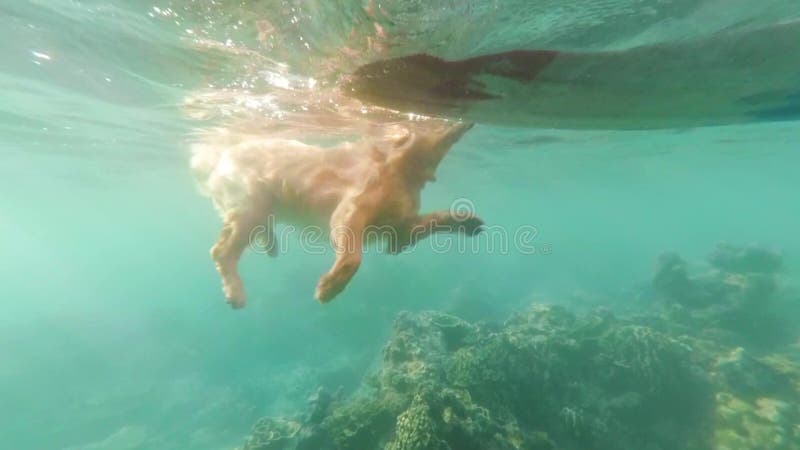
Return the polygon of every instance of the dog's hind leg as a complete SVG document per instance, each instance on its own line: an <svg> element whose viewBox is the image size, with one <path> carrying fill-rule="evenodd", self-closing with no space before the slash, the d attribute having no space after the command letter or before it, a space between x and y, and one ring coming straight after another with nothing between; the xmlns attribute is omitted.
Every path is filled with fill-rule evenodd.
<svg viewBox="0 0 800 450"><path fill-rule="evenodd" d="M269 200L263 197L251 198L245 206L239 207L227 213L225 217L221 234L217 242L211 249L211 256L222 279L223 292L228 303L235 308L242 308L245 304L245 297L242 281L238 273L238 263L245 249L253 243L252 239L268 219L270 204ZM268 237L272 232L271 228L267 227ZM273 237L271 247L275 246Z"/></svg>
<svg viewBox="0 0 800 450"><path fill-rule="evenodd" d="M250 234L250 245L252 249L258 253L262 253L275 258L279 252L279 243L274 232L275 226L275 216L270 213L263 222L255 227Z"/></svg>
<svg viewBox="0 0 800 450"><path fill-rule="evenodd" d="M342 291L359 268L362 258L364 232L369 220L367 213L370 209L359 207L356 200L344 200L336 209L330 219L331 235L331 242L336 255L336 259L331 269L320 278L316 289L315 298L323 303L327 303Z"/></svg>

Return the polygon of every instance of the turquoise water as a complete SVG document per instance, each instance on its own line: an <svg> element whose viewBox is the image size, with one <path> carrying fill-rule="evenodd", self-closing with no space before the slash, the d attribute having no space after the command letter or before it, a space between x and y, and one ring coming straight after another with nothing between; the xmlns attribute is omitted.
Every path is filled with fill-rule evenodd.
<svg viewBox="0 0 800 450"><path fill-rule="evenodd" d="M480 123L454 147L423 196L423 210L446 207L462 197L470 200L486 223L510 229L535 226L534 255L518 251L435 254L428 246L398 257L369 254L347 292L325 307L313 301L313 289L330 258L293 251L275 260L247 253L241 269L250 294L248 308L235 312L225 305L208 252L221 224L209 201L198 192L187 163L199 130L236 121L262 120L276 132L305 133L302 98L293 97L271 110L243 108L225 92L254 97L296 84L334 85L337 75L377 57L366 41L376 30L358 2L111 1L1 1L0 6L0 233L2 297L0 324L0 447L12 449L231 449L242 443L259 416L294 413L319 384L351 392L380 365L381 353L399 311L441 310L471 320L499 320L537 301L564 305L577 313L604 306L620 314L654 308L649 292L658 256L670 250L697 264L720 242L761 246L784 254L781 288L789 299L797 299L800 211L797 206L800 123L790 117L715 127L687 127L647 130L524 128ZM453 1L382 3L392 57L423 51L452 59L520 48L592 51L698 38L740 26L756 28L799 19L792 1L730 2L702 1L616 1L595 2ZM767 349L797 359L800 341L795 339ZM200 93L221 95L219 100L186 104ZM363 46L358 56L344 57L336 48Z"/></svg>

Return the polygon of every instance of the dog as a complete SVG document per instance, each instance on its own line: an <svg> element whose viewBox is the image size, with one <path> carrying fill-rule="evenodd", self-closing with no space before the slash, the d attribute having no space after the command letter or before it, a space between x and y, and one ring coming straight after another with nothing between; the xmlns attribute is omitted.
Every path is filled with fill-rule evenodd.
<svg viewBox="0 0 800 450"><path fill-rule="evenodd" d="M237 268L241 255L252 242L253 230L258 230L270 255L276 256L274 226L275 222L296 224L313 223L327 224L335 257L332 267L322 275L316 287L315 299L326 304L343 291L360 266L367 232L372 228L391 231L383 234L389 252L396 254L435 232L458 233L472 237L484 229L484 222L475 215L446 210L419 215L420 196L425 184L434 180L437 167L451 147L471 128L473 124L430 119L426 121L390 125L377 137L369 137L328 148L305 144L295 140L252 137L235 143L205 142L194 145L191 166L206 194L211 197L223 220L222 232L210 252L222 281L222 288L227 302L234 308L245 307L245 292Z"/></svg>

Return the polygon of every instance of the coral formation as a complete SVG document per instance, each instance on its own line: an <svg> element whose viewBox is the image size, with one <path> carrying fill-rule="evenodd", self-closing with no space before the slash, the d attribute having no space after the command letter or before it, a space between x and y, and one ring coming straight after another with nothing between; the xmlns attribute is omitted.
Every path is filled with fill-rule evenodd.
<svg viewBox="0 0 800 450"><path fill-rule="evenodd" d="M797 338L797 331L792 322L786 319L787 309L800 314L800 303L781 292L783 259L780 254L758 247L738 247L727 244L719 244L707 258L708 271L691 274L688 263L676 253L664 253L659 259L652 283L657 296L668 309L671 319L691 329L705 329L708 337L735 345L745 342L754 345L770 346L790 341Z"/></svg>
<svg viewBox="0 0 800 450"><path fill-rule="evenodd" d="M800 366L776 355L760 360L748 354L741 348L736 348L728 354L719 356L713 371L719 390L715 397L714 428L711 444L713 450L764 449L777 450L800 450L800 378Z"/></svg>
<svg viewBox="0 0 800 450"><path fill-rule="evenodd" d="M500 324L474 323L441 312L401 313L396 320L379 368L366 379L360 390L348 398L319 389L309 401L308 412L284 419L261 419L241 450L486 450L800 450L800 348L784 347L782 353L762 353L757 346L741 346L754 331L731 317L763 313L765 318L776 297L781 259L775 254L755 249L721 246L710 256L711 270L703 275L691 275L688 264L674 253L662 256L653 284L663 300L664 310L638 317L622 318L602 309L580 317L559 306L535 305Z"/></svg>
<svg viewBox="0 0 800 450"><path fill-rule="evenodd" d="M254 426L252 435L248 439L245 448L252 450L273 450L285 448L295 441L301 427L297 422L281 418L267 418L260 419Z"/></svg>

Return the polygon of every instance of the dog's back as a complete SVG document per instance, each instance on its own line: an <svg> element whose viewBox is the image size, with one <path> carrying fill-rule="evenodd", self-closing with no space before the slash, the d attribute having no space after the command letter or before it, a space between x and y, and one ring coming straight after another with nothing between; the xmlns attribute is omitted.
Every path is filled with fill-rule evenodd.
<svg viewBox="0 0 800 450"><path fill-rule="evenodd" d="M209 139L194 146L191 167L194 175L203 193L209 196L222 216L231 211L246 206L247 202L260 191L267 192L277 219L286 222L323 221L344 197L364 188L366 183L377 175L378 167L382 162L380 158L376 159L366 143L344 144L330 148L308 145L295 140L252 138L245 138L237 142L232 142L221 139Z"/></svg>

